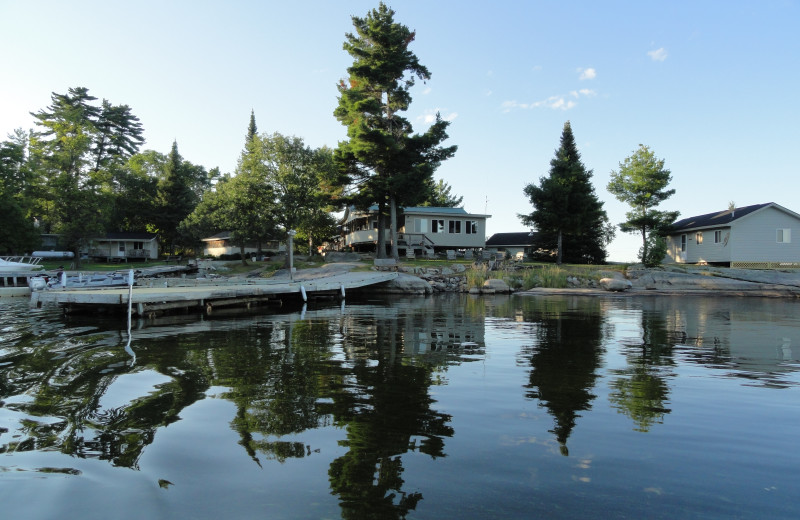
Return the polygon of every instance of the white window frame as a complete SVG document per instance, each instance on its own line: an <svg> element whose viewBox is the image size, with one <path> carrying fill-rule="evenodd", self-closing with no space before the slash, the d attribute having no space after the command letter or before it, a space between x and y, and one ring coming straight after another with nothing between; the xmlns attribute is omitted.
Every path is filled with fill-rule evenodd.
<svg viewBox="0 0 800 520"><path fill-rule="evenodd" d="M444 219L431 219L431 232L434 233L445 233Z"/></svg>
<svg viewBox="0 0 800 520"><path fill-rule="evenodd" d="M461 230L462 228L461 224L461 220L449 220L448 227L448 232L451 234L461 234Z"/></svg>
<svg viewBox="0 0 800 520"><path fill-rule="evenodd" d="M681 243L680 248L681 252L686 252L687 246L687 235L685 234L681 234Z"/></svg>
<svg viewBox="0 0 800 520"><path fill-rule="evenodd" d="M714 233L714 242L715 244L724 242L723 241L723 235L722 237L723 231L721 230L715 230Z"/></svg>
<svg viewBox="0 0 800 520"><path fill-rule="evenodd" d="M701 232L697 232L696 235L695 239L697 244L700 245L702 245L703 241L703 233Z"/></svg>
<svg viewBox="0 0 800 520"><path fill-rule="evenodd" d="M475 220L468 220L467 222L466 220L465 233L468 234L477 234L477 221Z"/></svg>
<svg viewBox="0 0 800 520"><path fill-rule="evenodd" d="M776 231L776 243L791 243L791 228L777 228Z"/></svg>

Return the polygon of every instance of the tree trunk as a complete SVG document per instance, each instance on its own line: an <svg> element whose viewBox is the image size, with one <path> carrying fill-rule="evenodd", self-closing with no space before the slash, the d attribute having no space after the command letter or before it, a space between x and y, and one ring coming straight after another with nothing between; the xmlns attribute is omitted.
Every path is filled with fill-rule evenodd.
<svg viewBox="0 0 800 520"><path fill-rule="evenodd" d="M378 206L378 228L377 232L376 255L375 259L381 259L386 258L385 235L385 218L384 213L385 203L381 202Z"/></svg>
<svg viewBox="0 0 800 520"><path fill-rule="evenodd" d="M644 264L645 263L648 256L648 246L647 241L646 228L642 226L643 247L642 252L642 256L641 260Z"/></svg>
<svg viewBox="0 0 800 520"><path fill-rule="evenodd" d="M239 246L242 265L246 266L247 264L245 253L245 246L243 242L239 244Z"/></svg>
<svg viewBox="0 0 800 520"><path fill-rule="evenodd" d="M399 254L397 240L397 214L396 201L394 196L390 196L390 230L391 252L391 257L399 261Z"/></svg>
<svg viewBox="0 0 800 520"><path fill-rule="evenodd" d="M562 230L560 229L558 230L557 239L557 259L556 263L559 267L562 263Z"/></svg>

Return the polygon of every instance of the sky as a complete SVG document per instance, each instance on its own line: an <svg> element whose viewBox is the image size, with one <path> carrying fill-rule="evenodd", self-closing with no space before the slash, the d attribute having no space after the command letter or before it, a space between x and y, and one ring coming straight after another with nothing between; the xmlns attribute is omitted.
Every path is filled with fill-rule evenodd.
<svg viewBox="0 0 800 520"><path fill-rule="evenodd" d="M570 122L583 163L592 172L594 188L612 223L622 223L629 208L606 190L611 173L643 143L649 147L671 172L674 194L658 209L680 212L681 218L765 202L774 202L800 213L797 121L800 117L800 0L649 1L397 0L385 3L395 11L395 20L417 32L410 48L431 73L431 80L415 84L407 116L417 132L424 132L437 112L450 122L448 145L458 145L458 152L435 172L461 196L467 212L489 214L487 233L526 231L518 216L533 211L523 187L547 176L566 120ZM32 113L50 106L52 93L64 94L70 87L86 87L97 99L130 106L144 127L145 148L167 154L175 140L181 155L192 163L233 173L243 147L251 110L255 113L259 133L278 133L302 138L307 146L335 148L346 136L345 128L332 116L338 100L336 86L353 60L342 48L346 33L353 31L351 16L364 17L379 1L164 1L0 0L0 140L18 128L34 128ZM608 248L610 261L631 261L636 258L642 238L619 232Z"/></svg>

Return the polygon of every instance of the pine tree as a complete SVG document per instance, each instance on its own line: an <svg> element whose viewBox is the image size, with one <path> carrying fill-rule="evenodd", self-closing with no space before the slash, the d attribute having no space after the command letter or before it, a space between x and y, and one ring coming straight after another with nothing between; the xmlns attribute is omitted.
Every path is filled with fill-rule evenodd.
<svg viewBox="0 0 800 520"><path fill-rule="evenodd" d="M159 214L157 218L157 226L164 246L173 254L179 237L178 232L179 225L192 211L198 203L197 195L193 190L193 173L179 153L177 142L174 141L164 169L163 176L158 185L158 198Z"/></svg>
<svg viewBox="0 0 800 520"><path fill-rule="evenodd" d="M518 215L524 224L534 226L537 232L537 245L544 249L557 250L556 262L560 265L563 261L586 263L602 263L606 257L605 247L610 240L610 229L603 203L598 200L591 183L592 171L585 169L576 146L570 122L564 124L559 147L550 163L549 176L540 178L540 185L529 184L523 189L535 209L530 215Z"/></svg>
<svg viewBox="0 0 800 520"><path fill-rule="evenodd" d="M656 210L655 207L675 193L674 189L669 190L665 189L671 180L671 171L664 167L666 161L657 158L647 146L640 144L638 149L619 165L619 171L611 171L611 179L607 188L617 199L630 205L631 211L626 213L627 221L619 225L623 232L641 235L643 244L640 250L640 259L647 265L658 265L663 257L654 258L649 249L658 243L656 235L666 229L677 219L679 212L668 212Z"/></svg>
<svg viewBox="0 0 800 520"><path fill-rule="evenodd" d="M437 116L435 123L422 135L414 134L411 123L400 114L408 109L411 101L409 90L417 79L428 80L431 74L408 48L416 35L407 27L394 21L394 11L382 3L363 18L351 17L357 34L347 33L344 48L355 60L348 70L349 78L339 83L339 104L333 114L347 129L348 140L339 144L334 157L340 171L345 172L339 183L357 187L357 192L347 201L363 208L373 204L378 204L379 214L377 257L385 257L385 218L389 218L393 256L397 258L396 211L398 205L421 203L424 196L424 186L440 163L454 154L457 147L444 148L439 145L447 138L446 128L450 124Z"/></svg>

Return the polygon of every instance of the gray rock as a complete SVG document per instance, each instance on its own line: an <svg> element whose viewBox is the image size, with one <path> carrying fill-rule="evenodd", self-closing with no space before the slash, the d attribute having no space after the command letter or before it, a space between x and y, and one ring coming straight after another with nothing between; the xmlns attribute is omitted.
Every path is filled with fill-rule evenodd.
<svg viewBox="0 0 800 520"><path fill-rule="evenodd" d="M487 279L483 285L482 292L487 293L490 291L493 293L510 293L511 291L510 287L503 280L499 279Z"/></svg>
<svg viewBox="0 0 800 520"><path fill-rule="evenodd" d="M629 280L625 280L617 278L602 278L599 282L600 287L608 291L613 291L617 292L626 291L632 288L632 284Z"/></svg>
<svg viewBox="0 0 800 520"><path fill-rule="evenodd" d="M431 284L424 280L418 277L403 273L399 273L397 278L388 282L381 287L382 292L396 294L432 294L434 290Z"/></svg>

